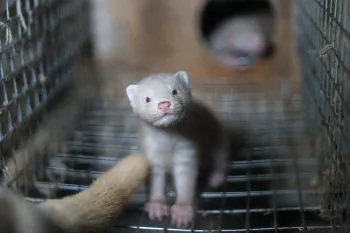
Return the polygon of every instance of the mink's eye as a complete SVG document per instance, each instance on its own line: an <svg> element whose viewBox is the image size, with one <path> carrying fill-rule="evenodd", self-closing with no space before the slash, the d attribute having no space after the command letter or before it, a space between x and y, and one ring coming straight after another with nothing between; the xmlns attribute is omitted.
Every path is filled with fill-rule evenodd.
<svg viewBox="0 0 350 233"><path fill-rule="evenodd" d="M151 100L149 97L146 97L146 101L148 104Z"/></svg>
<svg viewBox="0 0 350 233"><path fill-rule="evenodd" d="M173 95L177 95L177 90L173 90L172 93Z"/></svg>

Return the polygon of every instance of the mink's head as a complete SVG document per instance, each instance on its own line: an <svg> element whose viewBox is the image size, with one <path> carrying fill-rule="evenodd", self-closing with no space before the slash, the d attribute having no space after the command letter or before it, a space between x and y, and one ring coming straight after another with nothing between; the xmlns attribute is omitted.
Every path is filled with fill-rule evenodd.
<svg viewBox="0 0 350 233"><path fill-rule="evenodd" d="M145 78L138 83L133 85L130 85L125 89L131 106L134 112L145 121L157 127L165 127L177 124L183 120L186 115L186 106L191 100L191 91L189 85L189 77L185 71L179 71L175 73L162 73L149 76Z"/></svg>
<svg viewBox="0 0 350 233"><path fill-rule="evenodd" d="M236 18L229 20L221 25L213 34L210 41L211 42L213 51L217 57L226 65L234 69L245 69L252 65L258 58L262 56L267 46L267 41L263 32L263 28L255 18L245 17L247 18Z"/></svg>

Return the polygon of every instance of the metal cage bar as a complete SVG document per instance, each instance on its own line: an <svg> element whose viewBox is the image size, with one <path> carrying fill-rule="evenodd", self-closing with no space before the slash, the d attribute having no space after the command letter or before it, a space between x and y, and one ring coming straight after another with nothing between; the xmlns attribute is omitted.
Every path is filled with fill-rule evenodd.
<svg viewBox="0 0 350 233"><path fill-rule="evenodd" d="M0 136L1 156L3 175L6 175L6 170L3 166L11 151L17 147L33 134L41 121L41 115L53 105L53 101L69 86L77 71L84 51L90 40L89 21L89 1L79 0L74 1L40 0L5 0L0 3L0 121Z"/></svg>
<svg viewBox="0 0 350 233"><path fill-rule="evenodd" d="M349 97L350 89L349 83L350 73L350 3L345 0L298 0L297 4L296 17L296 28L303 73L303 103L305 107L305 118L308 124L310 136L314 138L314 155L318 160L320 168L319 174L323 188L324 199L323 214L329 220L334 228L339 228L341 232L347 232L348 216L343 213L348 209L349 189L349 127L349 113L350 101Z"/></svg>
<svg viewBox="0 0 350 233"><path fill-rule="evenodd" d="M345 146L348 142L348 84L350 55L349 44L349 3L345 0L298 0L296 14L296 26L303 65L303 98L305 118L311 138L315 139L313 144L315 159L299 153L296 149L295 138L303 139L300 101L297 97L287 105L278 88L273 89L266 83L249 84L217 79L209 81L202 80L195 85L194 94L214 109L226 126L238 125L246 131L250 142L254 142L241 155L233 159L223 187L219 190L203 192L197 200L195 221L190 229L176 229L167 222L150 222L145 213L134 209L127 209L114 228L128 232L174 231L179 232L287 232L338 229L342 232L347 232L347 217L343 213L347 206L348 175L347 150ZM15 146L12 135L21 130L19 141L31 136L41 119L36 113L44 113L55 97L59 98L75 76L84 45L90 40L88 10L88 1L80 0L69 1L49 0L7 0L0 3L0 76L1 80L0 101L0 139L3 175L6 145ZM60 163L45 164L35 182L35 187L44 193L54 192L56 198L76 193L87 188L94 179L124 156L139 150L136 123L124 95L120 98L119 105L98 99L89 103L73 133L66 139L64 146L55 151L55 157L69 168L59 167ZM129 202L139 207L146 201L145 189L141 188ZM318 168L321 179L320 189L309 186L314 167ZM27 190L24 195L32 201L41 201L46 198ZM176 194L170 189L167 195L168 204L172 202ZM258 94L254 85L267 91ZM34 119L34 124L26 125L27 119ZM318 211L327 221L320 219Z"/></svg>

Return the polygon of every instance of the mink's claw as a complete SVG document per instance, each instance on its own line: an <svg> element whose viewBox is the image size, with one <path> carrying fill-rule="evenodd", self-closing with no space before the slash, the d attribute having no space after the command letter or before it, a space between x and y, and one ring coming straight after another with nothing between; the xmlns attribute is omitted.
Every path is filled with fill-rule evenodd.
<svg viewBox="0 0 350 233"><path fill-rule="evenodd" d="M158 202L149 202L145 205L144 209L148 214L148 215L151 220L155 220L156 219L160 221L164 218L162 217L169 215L169 208L166 204Z"/></svg>
<svg viewBox="0 0 350 233"><path fill-rule="evenodd" d="M211 188L216 188L223 184L225 178L225 174L222 172L217 171L217 172L212 173L210 177L209 184Z"/></svg>
<svg viewBox="0 0 350 233"><path fill-rule="evenodd" d="M187 205L175 204L171 207L171 221L172 225L174 225L179 228L182 227L187 227L190 223L192 221L193 215L193 209L191 205Z"/></svg>

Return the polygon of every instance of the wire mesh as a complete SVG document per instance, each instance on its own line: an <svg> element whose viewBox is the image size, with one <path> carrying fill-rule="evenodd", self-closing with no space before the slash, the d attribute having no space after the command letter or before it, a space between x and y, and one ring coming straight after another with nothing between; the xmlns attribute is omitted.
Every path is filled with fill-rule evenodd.
<svg viewBox="0 0 350 233"><path fill-rule="evenodd" d="M22 0L5 0L0 2L0 132L2 178L10 178L5 163L10 157L13 150L24 143L34 133L42 119L43 113L47 111L49 107L54 107L53 102L71 83L80 63L83 50L89 39L88 20L88 1Z"/></svg>
<svg viewBox="0 0 350 233"><path fill-rule="evenodd" d="M319 163L319 182L324 198L322 215L331 221L332 227L340 227L340 232L346 232L348 216L345 212L348 208L349 173L349 121L349 97L350 45L350 6L347 0L309 0L307 1L298 1L296 14L296 27L303 70L303 101L305 108L305 118L308 123L310 136L315 139L313 143L314 148L313 152Z"/></svg>
<svg viewBox="0 0 350 233"><path fill-rule="evenodd" d="M309 181L313 174L312 170L315 166L315 160L305 155L297 159L291 153L296 153L287 132L301 136L302 124L300 117L300 100L296 97L292 102L291 110L287 112L279 92L273 91L266 93L256 93L256 86L247 84L236 84L227 80L221 82L217 79L206 82L202 80L192 84L194 94L215 111L226 126L239 127L249 134L249 141L254 143L241 154L234 155L225 184L220 190L208 191L201 194L196 201L196 215L194 223L189 229L178 229L171 225L168 219L162 222L150 221L145 213L141 209L147 198L145 187L141 187L130 200L130 205L120 217L113 229L118 232L151 232L155 231L204 232L243 232L250 231L273 232L281 231L286 232L293 232L304 229L329 229L330 225L318 218L317 212L321 203L321 199L314 195ZM98 99L89 103L86 112L74 132L56 156L69 168L65 169L57 165L47 166L46 171L54 176L64 175L64 179L55 185L53 196L60 197L73 194L85 189L104 171L112 166L126 155L139 150L136 116L132 113L124 93L120 90L117 103ZM36 182L39 189L43 194L52 189L52 181L45 176ZM171 185L167 191L167 200L169 204L173 203L176 195ZM133 80L121 80L119 86L125 86L125 81L132 84ZM28 198L38 198L37 194L31 193ZM296 176L296 166L301 174Z"/></svg>
<svg viewBox="0 0 350 233"><path fill-rule="evenodd" d="M346 151L348 122L347 80L349 75L349 14L350 9L346 1L314 0L304 1L300 0L297 5L297 26L303 64L304 92L302 101L298 95L289 96L288 104L280 88L282 77L268 83L261 78L261 83L252 84L218 78L192 83L194 94L216 112L224 125L236 128L245 132L250 145L242 153L233 155L224 186L217 190L204 192L196 199L196 213L194 222L189 229L175 229L168 220L161 222L151 221L141 209L147 198L145 187L141 187L130 200L130 204L111 231L124 232L156 232L160 231L195 232L297 232L328 232L332 229L348 232L344 211L347 199L347 156ZM61 92L75 75L84 43L89 40L87 1L41 1L37 0L15 1L7 0L0 3L0 50L1 58L0 69L2 101L0 116L2 157L15 146L12 135L24 125L25 119L34 118L35 123L21 131L19 142L26 136L30 137L32 132L41 119L34 113L42 112L54 97L62 98ZM100 174L115 164L124 156L138 151L137 119L131 111L123 87L137 80L120 80L120 90L116 90L118 102L110 102L105 99L97 99L86 104L85 111L74 130L55 154L54 161L36 170L36 180L32 181L35 188L24 192L28 199L39 202L49 197L62 197L85 190ZM303 110L311 138L316 139L313 143L315 157L310 156L305 146ZM167 192L167 202L171 205L176 195L171 187ZM321 181L315 185L315 173L318 169ZM306 111L302 109L301 101L306 107ZM5 177L7 169L2 164Z"/></svg>

